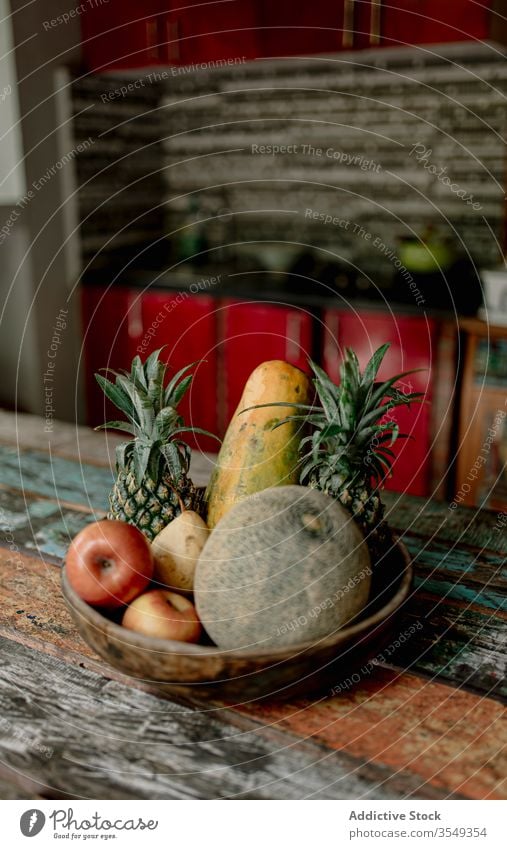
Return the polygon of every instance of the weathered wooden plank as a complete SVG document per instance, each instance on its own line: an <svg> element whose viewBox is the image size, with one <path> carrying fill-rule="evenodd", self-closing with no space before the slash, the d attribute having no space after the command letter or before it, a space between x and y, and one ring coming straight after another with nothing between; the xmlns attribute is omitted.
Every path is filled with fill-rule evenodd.
<svg viewBox="0 0 507 849"><path fill-rule="evenodd" d="M103 517L104 513L98 510L93 513L70 509L62 504L46 499L35 498L23 493L0 488L0 545L38 551L49 557L62 559L71 539L88 523Z"/></svg>
<svg viewBox="0 0 507 849"><path fill-rule="evenodd" d="M383 492L382 497L386 505L386 517L390 525L400 533L413 533L427 542L437 536L441 540L454 544L458 541L463 546L487 549L503 555L507 554L507 529L498 524L498 514L492 511L460 506L452 511L447 503L419 497L389 492Z"/></svg>
<svg viewBox="0 0 507 849"><path fill-rule="evenodd" d="M479 799L507 798L507 735L506 710L497 702L410 675L388 670L378 670L375 678L366 675L348 697L324 699L319 702L303 701L292 703L243 705L237 709L282 729L312 737L341 752L353 751L355 756L420 775L422 784L429 781L434 787L447 787L470 798Z"/></svg>
<svg viewBox="0 0 507 849"><path fill-rule="evenodd" d="M107 497L113 481L112 472L106 468L89 465L82 465L78 462L34 451L19 452L14 448L0 445L0 484L24 492L29 492L58 501L70 502L92 509L107 510Z"/></svg>
<svg viewBox="0 0 507 849"><path fill-rule="evenodd" d="M235 798L258 799L344 799L373 798L378 799L463 797L441 783L438 787L409 771L392 770L360 756L308 740L267 723L266 727L236 712L208 708L202 710L170 702L124 686L92 672L82 670L0 638L0 714L9 717L9 732L0 727L0 756L6 766L42 786L40 793L49 798L63 792L84 798L121 799L214 799Z"/></svg>
<svg viewBox="0 0 507 849"><path fill-rule="evenodd" d="M420 674L438 678L496 698L507 699L507 654L506 649L507 617L505 613L492 614L474 605L445 601L419 591L414 593L400 620L399 634L414 634L411 638L404 641L389 654L383 651L387 663Z"/></svg>
<svg viewBox="0 0 507 849"><path fill-rule="evenodd" d="M415 594L400 619L397 631L398 644L379 647L378 662L432 677L437 676L452 683L463 685L470 689L498 697L506 695L504 635L496 618L470 607L445 605L442 610L438 600ZM143 687L139 681L127 678L109 667L91 651L76 631L59 589L59 569L39 559L0 550L0 634L43 652L65 659L77 666L81 665L136 687ZM357 669L358 681L367 676L376 682L380 667ZM348 680L340 697L353 697L356 681Z"/></svg>

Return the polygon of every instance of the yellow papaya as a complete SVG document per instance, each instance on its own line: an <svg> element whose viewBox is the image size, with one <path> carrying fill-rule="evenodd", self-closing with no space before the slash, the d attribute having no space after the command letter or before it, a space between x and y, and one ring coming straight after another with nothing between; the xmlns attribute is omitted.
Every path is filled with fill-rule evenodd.
<svg viewBox="0 0 507 849"><path fill-rule="evenodd" d="M310 404L313 398L313 387L308 377L298 368L284 361L275 360L262 363L251 374L246 384L239 404L228 428L218 456L218 460L206 492L208 528L213 528L231 507L254 493L272 487L299 483L299 447L303 432L302 422L288 422L273 430L275 423L298 412L294 407L270 406L257 409L248 409L257 405L276 403L297 404Z"/></svg>

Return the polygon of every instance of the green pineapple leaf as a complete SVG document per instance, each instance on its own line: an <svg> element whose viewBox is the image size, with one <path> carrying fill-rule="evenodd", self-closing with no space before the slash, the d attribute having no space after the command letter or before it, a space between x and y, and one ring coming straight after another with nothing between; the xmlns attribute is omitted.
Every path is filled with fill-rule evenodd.
<svg viewBox="0 0 507 849"><path fill-rule="evenodd" d="M145 442L138 438L135 442L133 447L132 456L134 476L138 485L141 485L145 477L153 444L150 442Z"/></svg>
<svg viewBox="0 0 507 849"><path fill-rule="evenodd" d="M96 372L95 379L108 399L129 418L132 422L136 423L136 419L135 414L130 396L124 392L121 387L113 383L101 375Z"/></svg>
<svg viewBox="0 0 507 849"><path fill-rule="evenodd" d="M121 443L116 446L115 452L116 458L116 463L118 468L125 468L128 463L133 450L134 443L132 441Z"/></svg>
<svg viewBox="0 0 507 849"><path fill-rule="evenodd" d="M95 432L104 429L112 429L117 430L128 433L135 436L137 431L135 426L129 422L121 421L110 421L105 423L94 428Z"/></svg>
<svg viewBox="0 0 507 849"><path fill-rule="evenodd" d="M169 474L173 481L177 482L183 473L186 473L188 466L177 445L175 442L168 442L161 446L160 451L166 462Z"/></svg>
<svg viewBox="0 0 507 849"><path fill-rule="evenodd" d="M175 390L181 379L189 369L204 361L197 360L181 369L173 376L165 390L164 402L164 406L168 406L173 404L172 398Z"/></svg>
<svg viewBox="0 0 507 849"><path fill-rule="evenodd" d="M188 390L193 380L194 375L191 374L181 380L175 387L172 393L171 398L172 403L175 407L178 405Z"/></svg>
<svg viewBox="0 0 507 849"><path fill-rule="evenodd" d="M198 427L188 426L184 426L176 428L172 432L173 436L183 433L187 433L198 434L213 438L218 442L221 443L221 439L214 434L208 431Z"/></svg>
<svg viewBox="0 0 507 849"><path fill-rule="evenodd" d="M367 364L361 378L361 384L363 387L373 385L383 359L390 346L390 343L385 343L376 350Z"/></svg>
<svg viewBox="0 0 507 849"><path fill-rule="evenodd" d="M179 426L182 422L182 418L179 415L175 407L169 406L160 410L156 416L154 423L153 429L154 437L164 441L173 433L175 427Z"/></svg>
<svg viewBox="0 0 507 849"><path fill-rule="evenodd" d="M160 355L166 346L162 346L162 347L152 352L147 358L143 366L146 386L147 387L152 379L157 377L160 363Z"/></svg>

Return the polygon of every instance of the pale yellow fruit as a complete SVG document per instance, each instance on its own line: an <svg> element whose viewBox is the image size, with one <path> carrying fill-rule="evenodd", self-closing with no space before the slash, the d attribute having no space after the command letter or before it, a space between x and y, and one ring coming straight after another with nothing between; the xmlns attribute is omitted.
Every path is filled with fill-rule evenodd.
<svg viewBox="0 0 507 849"><path fill-rule="evenodd" d="M154 579L172 589L188 592L193 592L194 575L197 562L209 535L209 530L205 522L195 511L185 511L172 521L156 536L151 545L152 552L154 559Z"/></svg>

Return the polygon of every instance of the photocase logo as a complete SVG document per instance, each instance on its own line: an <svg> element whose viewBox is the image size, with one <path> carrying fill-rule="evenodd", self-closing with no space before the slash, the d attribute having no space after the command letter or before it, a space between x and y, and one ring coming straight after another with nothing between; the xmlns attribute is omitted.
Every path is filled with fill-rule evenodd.
<svg viewBox="0 0 507 849"><path fill-rule="evenodd" d="M20 819L20 829L23 835L27 837L33 837L40 833L45 823L45 815L40 809L31 809L25 812L24 812Z"/></svg>

